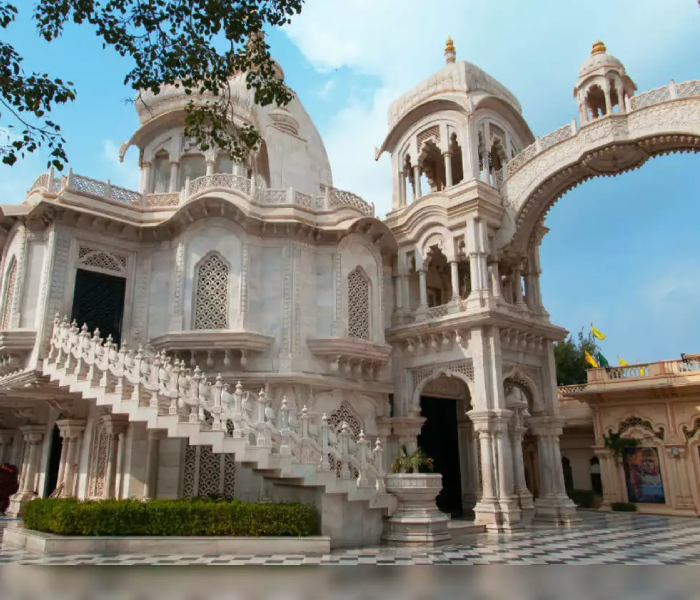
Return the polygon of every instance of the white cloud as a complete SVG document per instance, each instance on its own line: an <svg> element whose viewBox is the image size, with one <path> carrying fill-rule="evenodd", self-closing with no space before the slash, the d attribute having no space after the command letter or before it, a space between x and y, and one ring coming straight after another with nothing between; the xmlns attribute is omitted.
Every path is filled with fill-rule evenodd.
<svg viewBox="0 0 700 600"><path fill-rule="evenodd" d="M579 4L554 0L543 0L535 4L506 0L495 2L448 0L420 3L397 0L307 0L301 13L285 30L309 62L321 73L346 66L359 74L374 76L380 81L371 102L358 101L353 90L348 90L346 103L329 122L322 133L332 165L335 185L353 191L374 202L380 215L390 208L391 176L388 160L374 163L374 148L381 143L387 128L386 114L390 103L443 65L442 49L449 34L455 41L458 55L484 68L522 96L526 117L539 107L548 106L548 114L558 102L558 111L573 116L577 112L570 93L579 69L593 41L599 37L607 42L610 52L624 59L633 77L643 78L642 70L653 72L666 56L684 44L696 26L697 6L691 2L667 2L660 11L658 0L623 0L605 5L605 10L582 12ZM538 123L547 119L540 111ZM560 124L546 122L552 129Z"/></svg>
<svg viewBox="0 0 700 600"><path fill-rule="evenodd" d="M336 88L337 84L337 79L328 79L325 83L320 89L317 94L318 97L323 100L327 100L329 97L332 91Z"/></svg>

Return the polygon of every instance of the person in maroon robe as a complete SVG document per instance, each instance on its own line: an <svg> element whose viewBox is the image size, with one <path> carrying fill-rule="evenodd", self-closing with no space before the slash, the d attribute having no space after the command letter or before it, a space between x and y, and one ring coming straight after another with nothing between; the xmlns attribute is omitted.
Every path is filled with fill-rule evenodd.
<svg viewBox="0 0 700 600"><path fill-rule="evenodd" d="M0 514L4 514L9 505L10 497L17 492L19 487L18 482L18 471L17 467L8 463L0 464Z"/></svg>

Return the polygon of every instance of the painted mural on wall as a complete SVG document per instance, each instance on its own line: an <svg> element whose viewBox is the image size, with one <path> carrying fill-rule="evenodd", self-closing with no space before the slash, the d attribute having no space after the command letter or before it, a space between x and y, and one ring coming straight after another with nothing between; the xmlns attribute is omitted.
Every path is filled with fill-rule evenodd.
<svg viewBox="0 0 700 600"><path fill-rule="evenodd" d="M661 468L657 448L639 447L623 449L623 462L629 502L640 503L665 503L665 497L661 475Z"/></svg>

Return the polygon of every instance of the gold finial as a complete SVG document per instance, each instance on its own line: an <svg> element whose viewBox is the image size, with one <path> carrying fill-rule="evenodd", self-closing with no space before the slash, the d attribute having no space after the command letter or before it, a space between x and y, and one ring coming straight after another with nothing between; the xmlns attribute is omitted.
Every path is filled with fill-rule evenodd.
<svg viewBox="0 0 700 600"><path fill-rule="evenodd" d="M453 41L451 37L448 37L446 42L445 51L446 52L455 52L455 49Z"/></svg>
<svg viewBox="0 0 700 600"><path fill-rule="evenodd" d="M593 55L606 53L606 47L604 43L598 40L593 44L593 45L591 53Z"/></svg>

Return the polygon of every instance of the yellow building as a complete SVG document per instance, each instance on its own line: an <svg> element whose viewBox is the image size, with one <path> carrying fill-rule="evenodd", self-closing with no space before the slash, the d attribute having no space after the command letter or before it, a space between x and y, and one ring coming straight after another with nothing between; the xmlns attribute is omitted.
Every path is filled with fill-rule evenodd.
<svg viewBox="0 0 700 600"><path fill-rule="evenodd" d="M636 504L638 512L679 515L700 515L700 354L682 356L680 360L589 370L587 385L559 387L560 407L567 420L561 442L562 459L567 487L577 489L594 489L597 485L597 473L599 468L603 494L601 510L609 510L613 502L630 502Z"/></svg>

